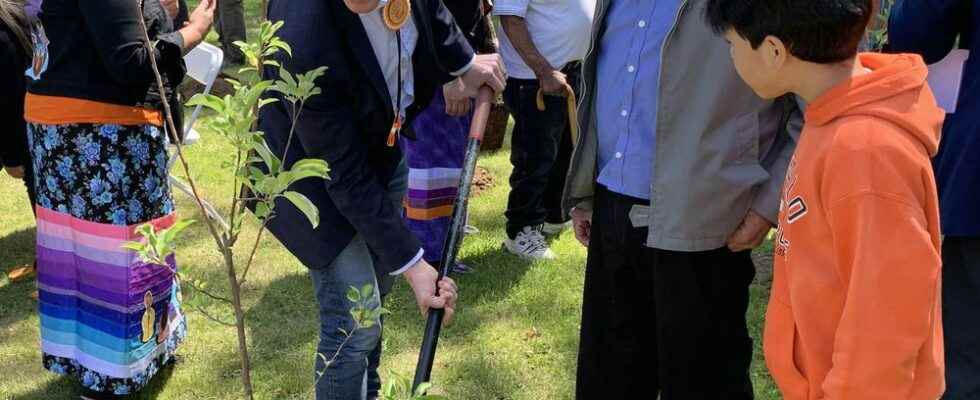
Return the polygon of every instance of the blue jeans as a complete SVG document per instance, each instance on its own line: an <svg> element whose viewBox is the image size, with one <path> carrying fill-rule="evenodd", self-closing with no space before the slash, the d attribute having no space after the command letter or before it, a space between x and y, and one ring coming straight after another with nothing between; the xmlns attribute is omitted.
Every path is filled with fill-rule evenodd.
<svg viewBox="0 0 980 400"><path fill-rule="evenodd" d="M315 295L319 306L320 322L320 338L317 350L318 356L315 365L315 371L324 372L321 378L314 373L316 400L363 400L375 398L380 387L380 380L377 370L380 361L382 323L379 319L373 327L356 330L344 347L340 348L346 337L342 331L351 332L356 325L349 311L353 305L345 296L350 287L360 288L367 284L375 286L373 305L381 306L383 291L387 292L392 276L376 276L373 257L362 236L357 235L335 260L327 268L310 270ZM388 186L389 199L400 208L407 186L407 168L402 164L396 171ZM332 359L336 353L336 359L325 369L325 361Z"/></svg>

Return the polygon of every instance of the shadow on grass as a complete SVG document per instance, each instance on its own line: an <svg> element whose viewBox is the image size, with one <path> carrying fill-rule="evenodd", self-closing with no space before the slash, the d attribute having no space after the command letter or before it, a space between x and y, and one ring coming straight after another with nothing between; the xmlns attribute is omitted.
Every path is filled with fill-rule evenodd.
<svg viewBox="0 0 980 400"><path fill-rule="evenodd" d="M12 400L33 400L68 399L79 398L83 393L78 380L72 377L62 376L30 392L17 395L10 398ZM159 371L155 377L151 380L150 384L141 391L127 396L119 397L120 399L129 400L147 400L156 399L172 376L175 368L179 368L179 365L170 364Z"/></svg>
<svg viewBox="0 0 980 400"><path fill-rule="evenodd" d="M0 331L4 331L7 327L28 317L36 312L36 302L30 298L31 293L36 290L33 276L12 283L6 279L6 273L11 269L33 263L35 251L35 228L30 228L17 231L0 238L0 266L3 272L0 284Z"/></svg>

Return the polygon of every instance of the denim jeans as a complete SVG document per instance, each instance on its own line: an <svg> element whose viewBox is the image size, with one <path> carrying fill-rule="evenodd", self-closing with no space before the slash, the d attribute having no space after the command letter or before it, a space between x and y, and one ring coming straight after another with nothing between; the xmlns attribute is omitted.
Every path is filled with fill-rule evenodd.
<svg viewBox="0 0 980 400"><path fill-rule="evenodd" d="M536 96L540 86L538 81L510 78L504 93L504 101L515 121L512 137L511 162L514 168L510 178L511 190L505 215L507 219L506 230L512 240L525 226L537 226L545 222L561 223L570 219L562 212L561 197L573 147L569 125L567 102L565 97L545 96L545 111L537 109ZM578 92L580 71L580 62L573 62L564 68L568 83Z"/></svg>
<svg viewBox="0 0 980 400"><path fill-rule="evenodd" d="M316 400L364 400L376 397L381 384L377 369L380 363L382 323L379 319L373 327L356 330L349 341L340 349L346 337L341 331L352 332L355 323L349 311L352 305L345 295L351 286L359 288L367 284L375 286L373 305L381 306L383 293L390 286L391 276L376 276L372 255L363 238L358 234L335 260L327 268L310 270L315 295L319 306L320 322L320 340L318 344L315 371L323 372L322 377L313 376L316 380ZM401 165L388 185L389 199L400 208L407 184L407 168ZM336 353L336 359L325 370L325 360L330 360Z"/></svg>

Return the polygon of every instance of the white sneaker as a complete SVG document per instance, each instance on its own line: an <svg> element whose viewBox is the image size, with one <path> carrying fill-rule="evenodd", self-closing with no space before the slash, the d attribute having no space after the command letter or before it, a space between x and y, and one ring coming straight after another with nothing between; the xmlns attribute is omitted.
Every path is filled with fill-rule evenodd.
<svg viewBox="0 0 980 400"><path fill-rule="evenodd" d="M560 235L564 231L572 226L572 221L566 221L568 222L558 224L545 222L541 229L542 233L547 237L551 237Z"/></svg>
<svg viewBox="0 0 980 400"><path fill-rule="evenodd" d="M554 259L555 255L549 247L543 235L538 229L529 226L524 228L521 232L518 233L514 239L508 239L503 242L504 247L513 254L526 259L539 260L543 259L548 260Z"/></svg>

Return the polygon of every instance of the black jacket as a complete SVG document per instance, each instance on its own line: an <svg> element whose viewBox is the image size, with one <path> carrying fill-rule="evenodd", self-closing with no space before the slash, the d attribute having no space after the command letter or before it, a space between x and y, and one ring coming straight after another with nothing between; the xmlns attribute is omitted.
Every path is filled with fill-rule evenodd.
<svg viewBox="0 0 980 400"><path fill-rule="evenodd" d="M25 89L26 82L25 71L30 63L30 57L22 47L20 42L6 24L0 23L0 167L7 166L24 166L30 158L27 142L26 124L23 117Z"/></svg>
<svg viewBox="0 0 980 400"><path fill-rule="evenodd" d="M49 40L49 66L40 79L31 83L28 89L33 94L75 98L129 106L137 106L162 111L161 99L153 73L148 52L143 45L137 0L44 0L39 17ZM171 21L158 1L146 0L142 14L147 24L151 39L156 41L153 53L163 76L169 101L175 102L174 88L182 81L185 71L182 55L183 39L175 29L182 21Z"/></svg>
<svg viewBox="0 0 980 400"><path fill-rule="evenodd" d="M402 157L397 147L386 147L386 140L394 117L387 86L362 23L340 0L271 0L269 7L269 20L286 22L278 35L292 46L292 58L281 54L277 61L294 74L323 66L330 68L317 83L323 93L310 99L301 113L286 165L303 158L318 158L328 161L331 171L329 180L305 179L290 188L306 195L320 210L320 225L316 231L298 210L286 201L279 202L269 230L309 268L323 268L330 264L358 233L362 236L374 254L376 272L384 274L396 270L412 259L421 247L419 241L406 227L401 211L388 200L386 188ZM413 59L416 103L407 110L409 120L428 105L420 99L431 99L437 88L452 79L449 72L461 69L472 59L474 52L441 0L417 0L412 2L413 18L420 33ZM282 154L290 125L289 105L281 101L262 108L259 125L274 153ZM266 70L267 79L279 76L273 67Z"/></svg>
<svg viewBox="0 0 980 400"><path fill-rule="evenodd" d="M484 9L484 0L454 0L444 2L446 6L455 19L458 25L471 45L479 54L486 54L496 52L496 47L491 32L493 28L488 13L489 11Z"/></svg>

